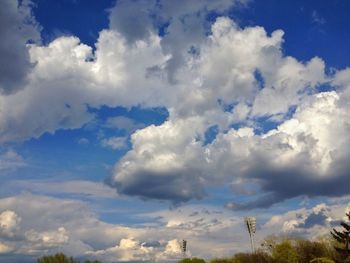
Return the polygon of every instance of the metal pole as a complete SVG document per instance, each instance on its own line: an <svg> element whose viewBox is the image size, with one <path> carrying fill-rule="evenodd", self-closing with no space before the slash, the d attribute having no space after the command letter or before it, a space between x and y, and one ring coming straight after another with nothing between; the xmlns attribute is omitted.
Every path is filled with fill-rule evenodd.
<svg viewBox="0 0 350 263"><path fill-rule="evenodd" d="M255 249L254 238L254 234L250 234L250 238L251 242L252 253L255 253Z"/></svg>
<svg viewBox="0 0 350 263"><path fill-rule="evenodd" d="M256 229L256 218L254 217L246 217L245 220L246 225L249 233L251 245L252 253L255 253L254 238L255 233Z"/></svg>

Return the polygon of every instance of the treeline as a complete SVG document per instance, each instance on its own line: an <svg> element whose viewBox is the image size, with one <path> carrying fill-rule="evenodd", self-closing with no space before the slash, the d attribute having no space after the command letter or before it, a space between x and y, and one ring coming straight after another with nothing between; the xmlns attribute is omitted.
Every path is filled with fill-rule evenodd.
<svg viewBox="0 0 350 263"><path fill-rule="evenodd" d="M44 256L42 257L37 260L37 263L81 263L79 260L77 260L72 257L68 257L64 254L62 253L58 253L54 255L50 255ZM97 260L89 261L91 260L86 260L82 262L83 263L101 263L101 262Z"/></svg>
<svg viewBox="0 0 350 263"><path fill-rule="evenodd" d="M332 243L326 240L318 241L300 240L288 239L277 241L277 238L270 238L263 243L263 246L254 253L239 253L230 258L222 258L212 259L209 263L321 263L350 262L350 257L347 259L335 250ZM180 260L180 263L207 263L202 259L197 258Z"/></svg>

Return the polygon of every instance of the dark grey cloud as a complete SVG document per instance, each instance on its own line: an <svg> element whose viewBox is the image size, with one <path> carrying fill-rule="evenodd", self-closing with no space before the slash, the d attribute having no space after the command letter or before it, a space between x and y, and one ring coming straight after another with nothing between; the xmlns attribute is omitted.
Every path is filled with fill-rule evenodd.
<svg viewBox="0 0 350 263"><path fill-rule="evenodd" d="M154 27L154 23L152 17L156 7L156 1L154 0L149 1L145 0L121 0L117 2L115 7L110 10L110 17L109 15L110 24L109 25L111 29L114 29L121 33L126 39L130 43L147 38Z"/></svg>
<svg viewBox="0 0 350 263"><path fill-rule="evenodd" d="M0 92L3 94L11 94L22 88L26 80L28 73L33 65L30 62L28 50L26 43L31 42L40 41L39 27L31 13L30 1L21 1L21 5L15 0L5 0L0 2L0 57L1 61L0 68Z"/></svg>
<svg viewBox="0 0 350 263"><path fill-rule="evenodd" d="M350 193L350 179L349 175L350 167L350 158L333 163L333 168L326 174L322 176L304 168L301 163L299 167L286 167L282 169L276 169L270 166L269 163L256 160L254 167L247 172L246 176L254 180L258 180L260 185L262 194L252 201L245 203L240 203L230 202L226 204L227 208L235 210L247 210L257 208L267 208L275 204L294 197L302 196L315 197L320 196L335 197L339 197Z"/></svg>
<svg viewBox="0 0 350 263"><path fill-rule="evenodd" d="M196 216L200 213L198 211L195 211L188 216L190 217Z"/></svg>
<svg viewBox="0 0 350 263"><path fill-rule="evenodd" d="M109 185L116 188L118 193L133 196L137 196L143 199L167 200L175 204L186 202L192 199L201 199L206 195L204 187L200 181L200 177L196 176L190 176L193 174L199 174L195 172L187 174L185 174L181 171L169 171L165 174L161 172L151 171L143 171L141 170L127 178L121 179L117 176L109 179L105 182Z"/></svg>
<svg viewBox="0 0 350 263"><path fill-rule="evenodd" d="M255 200L243 203L238 203L233 201L231 202L227 202L225 205L226 208L232 210L248 210L256 208L267 208L274 204L275 203L281 201L276 193L270 193L266 194L263 194L263 195L256 198Z"/></svg>

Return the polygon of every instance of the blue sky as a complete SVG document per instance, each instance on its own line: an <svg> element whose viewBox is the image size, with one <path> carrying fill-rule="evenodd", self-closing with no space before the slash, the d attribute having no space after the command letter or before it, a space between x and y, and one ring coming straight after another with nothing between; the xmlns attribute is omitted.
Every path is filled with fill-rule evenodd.
<svg viewBox="0 0 350 263"><path fill-rule="evenodd" d="M175 262L181 255L179 240L188 239L190 255L208 258L224 256L249 249L249 242L243 220L243 216L254 215L258 218L257 241L271 234L301 236L307 238L327 234L332 226L344 215L350 204L348 184L350 111L349 18L350 3L343 1L258 1L251 0L185 1L181 4L166 0L103 1L61 0L16 1L4 0L0 12L1 60L0 72L0 262L31 262L41 255L61 251L80 258L94 258L109 262Z"/></svg>

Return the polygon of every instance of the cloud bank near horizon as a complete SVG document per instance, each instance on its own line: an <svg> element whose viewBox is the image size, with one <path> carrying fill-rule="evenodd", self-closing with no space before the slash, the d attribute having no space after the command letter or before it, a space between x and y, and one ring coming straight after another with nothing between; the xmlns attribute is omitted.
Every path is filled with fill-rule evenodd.
<svg viewBox="0 0 350 263"><path fill-rule="evenodd" d="M122 224L107 223L99 219L95 213L91 211L87 203L78 200L57 198L26 193L17 196L0 199L0 252L0 256L8 262L30 262L40 255L54 253L58 250L73 256L99 259L105 262L115 262L116 258L120 262L173 262L182 258L182 252L180 248L180 241L186 238L189 242L189 254L206 258L229 256L238 251L249 250L249 241L241 215L233 215L229 210L212 206L192 205L187 205L171 210L161 210L150 213L137 215L154 222L150 225L126 226ZM268 221L259 223L258 228L259 233L257 242L261 242L264 237L272 233L276 235L312 237L326 235L331 227L339 223L339 219L349 210L349 205L342 203L336 204L319 204L308 209L304 208L289 211L285 213L272 216ZM232 234L232 228L237 230Z"/></svg>

